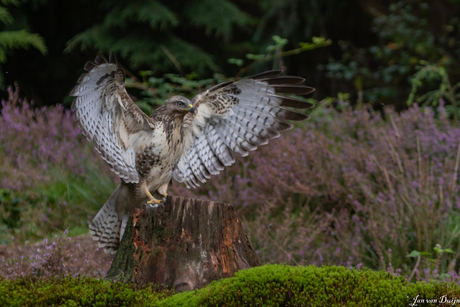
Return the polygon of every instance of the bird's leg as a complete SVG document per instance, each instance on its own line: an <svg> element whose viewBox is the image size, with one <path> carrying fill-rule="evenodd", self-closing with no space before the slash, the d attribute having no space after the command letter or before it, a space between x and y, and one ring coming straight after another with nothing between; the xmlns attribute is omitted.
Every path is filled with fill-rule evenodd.
<svg viewBox="0 0 460 307"><path fill-rule="evenodd" d="M145 187L145 192L147 196L149 199L150 200L146 203L149 204L157 204L161 202L161 201L154 198L149 191L147 187Z"/></svg>
<svg viewBox="0 0 460 307"><path fill-rule="evenodd" d="M167 193L166 192L168 187L168 183L166 183L164 184L157 189L158 193L162 195L166 198L167 197Z"/></svg>

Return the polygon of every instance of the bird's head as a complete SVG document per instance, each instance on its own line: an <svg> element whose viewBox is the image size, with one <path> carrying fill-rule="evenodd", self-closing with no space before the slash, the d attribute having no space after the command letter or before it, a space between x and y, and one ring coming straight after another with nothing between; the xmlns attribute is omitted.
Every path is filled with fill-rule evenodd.
<svg viewBox="0 0 460 307"><path fill-rule="evenodd" d="M190 100L182 96L173 96L166 100L165 105L166 109L170 112L170 114L178 116L183 117L189 112L193 114L194 112L194 108Z"/></svg>

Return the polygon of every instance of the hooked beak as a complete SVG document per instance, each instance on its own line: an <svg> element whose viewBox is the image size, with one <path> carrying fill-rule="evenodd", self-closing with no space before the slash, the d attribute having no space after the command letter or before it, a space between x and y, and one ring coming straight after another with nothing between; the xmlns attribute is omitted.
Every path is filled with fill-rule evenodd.
<svg viewBox="0 0 460 307"><path fill-rule="evenodd" d="M189 112L193 114L194 114L195 109L194 108L192 104L189 104Z"/></svg>

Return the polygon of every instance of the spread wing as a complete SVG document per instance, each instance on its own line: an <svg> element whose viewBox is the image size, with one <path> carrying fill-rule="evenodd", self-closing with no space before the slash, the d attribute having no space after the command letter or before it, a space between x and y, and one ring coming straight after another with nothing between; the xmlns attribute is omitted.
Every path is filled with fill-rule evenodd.
<svg viewBox="0 0 460 307"><path fill-rule="evenodd" d="M89 141L93 140L96 149L114 172L120 176L125 182L139 182L139 177L136 168L136 144L148 138L155 126L153 120L140 110L125 91L125 74L123 69L118 66L115 54L111 52L109 60L98 54L94 62L87 62L84 69L89 72L80 77L70 95L75 97L72 106L76 120L78 121L83 133Z"/></svg>
<svg viewBox="0 0 460 307"><path fill-rule="evenodd" d="M313 107L313 104L294 98L278 95L278 93L284 93L301 95L313 92L313 88L301 84L305 80L299 77L279 76L282 71L269 71L235 82L227 82L216 86L194 97L192 101L195 109L194 115L189 114L184 118L185 134L185 150L173 173L173 178L180 182L185 182L188 188L198 186L199 181L203 182L235 162L234 153L243 156L247 156L249 151L257 150L258 146L267 144L269 140L280 136L280 132L293 128L287 120L297 121L307 119L307 115L287 108L307 109Z"/></svg>

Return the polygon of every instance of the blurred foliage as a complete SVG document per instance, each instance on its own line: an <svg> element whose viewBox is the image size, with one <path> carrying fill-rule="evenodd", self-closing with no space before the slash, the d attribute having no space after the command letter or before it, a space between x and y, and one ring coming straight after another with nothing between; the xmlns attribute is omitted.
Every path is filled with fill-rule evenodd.
<svg viewBox="0 0 460 307"><path fill-rule="evenodd" d="M1 102L0 120L0 243L9 243L12 235L22 242L39 240L68 228L74 234L87 233L87 214L95 214L102 203L106 201L116 186L107 165L101 164L102 160L95 164L89 157L99 157L90 144L84 145L80 130L72 119L70 113L61 106L50 108L35 108L25 100L19 98L19 89L13 90L9 88L9 99Z"/></svg>
<svg viewBox="0 0 460 307"><path fill-rule="evenodd" d="M7 6L12 5L18 6L25 0L0 0L0 22L4 24L1 28L0 35L0 65L6 62L8 52L13 49L27 49L31 47L38 49L43 55L47 53L47 48L42 37L38 34L34 33L30 33L27 29L19 29L23 27L20 22L16 22L12 15L11 15ZM2 70L0 70L0 86L4 86L4 75Z"/></svg>
<svg viewBox="0 0 460 307"><path fill-rule="evenodd" d="M460 86L460 81L453 86L451 85L450 79L445 67L432 65L425 61L421 61L422 66L417 67L419 70L414 76L412 80L412 90L407 101L409 106L414 102L414 98L418 90L421 88L423 89L424 82L427 83L434 82L440 79L439 87L417 98L416 102L420 103L425 106L429 105L436 106L447 101L451 104L445 107L447 114L457 120L458 120L460 113L459 109L460 101L460 93L456 93Z"/></svg>
<svg viewBox="0 0 460 307"><path fill-rule="evenodd" d="M141 90L140 95L141 98L135 102L145 113L150 114L153 112L154 108L163 104L165 100L174 95L184 95L191 99L200 92L206 89L206 87L227 81L235 81L237 78L228 78L221 74L214 73L212 78L198 80L198 75L193 73L183 76L171 73L165 74L160 78L155 77L153 71L149 70L145 71L140 71L139 74L142 78L142 82L133 75L126 80L126 87L131 88L135 88ZM266 47L267 54L246 54L246 58L252 61L247 66L243 67L245 60L241 59L229 58L228 63L237 65L240 70L236 77L243 75L246 71L250 71L253 67L263 62L273 61L273 69L286 69L283 65L283 59L288 56L330 45L331 41L321 37L313 37L313 42L299 42L300 48L287 51L281 49L287 44L288 40L275 35L273 38L274 44Z"/></svg>
<svg viewBox="0 0 460 307"><path fill-rule="evenodd" d="M0 244L8 244L12 235L22 242L35 242L47 237L51 238L55 234L70 228L72 235L79 235L88 232L86 220L89 214L94 215L116 187L110 177L100 175L103 171L100 166L82 161L82 164L87 164L86 178L72 176L57 168L49 171L50 176L54 182L38 183L33 190L17 191L6 189L0 189Z"/></svg>
<svg viewBox="0 0 460 307"><path fill-rule="evenodd" d="M311 41L314 35L322 36L333 41L341 39L363 42L368 39L368 26L370 19L366 14L359 0L351 0L346 3L338 0L318 1L295 1L277 2L269 0L256 1L226 0L213 1L203 0L188 2L181 0L173 2L162 1L129 1L123 0L109 1L71 0L64 2L57 0L29 0L28 4L15 9L13 15L31 31L40 33L46 41L49 52L46 57L36 50L14 52L5 65L7 83L18 82L27 98L36 100L36 106L61 103L69 107L72 100L68 95L82 71L85 61L92 59L96 53L106 54L110 51L115 51L126 68L135 72L150 70L157 79L167 73L178 73L182 76L197 74L195 80L212 78L216 72L232 77L240 71L239 67L226 61L230 58L247 60L246 54L265 54L268 46L273 45L272 37L276 35L287 39L284 50L296 50L301 42ZM337 47L332 45L320 51L313 51L307 56L301 53L296 53L282 61L260 61L244 74L250 75L283 64L291 75L299 75L307 79L307 84L320 88L318 94L328 93L328 81L323 74L316 73L317 62L324 63L330 55L337 55ZM37 73L25 74L24 71L40 72L40 78L36 78Z"/></svg>
<svg viewBox="0 0 460 307"><path fill-rule="evenodd" d="M0 11L0 19L7 23L14 17L15 23L4 26L7 31L18 31L23 29L40 34L46 40L49 53L43 57L43 49L36 40L20 40L21 44L32 44L29 51L19 49L8 53L8 61L3 64L7 84L18 81L25 95L36 100L37 105L63 103L68 107L72 100L68 94L82 70L83 64L97 53L116 52L128 71L152 71L149 77L162 78L164 74L175 73L188 80L212 79L217 72L228 77L249 75L269 69L285 69L289 74L305 77L307 84L317 88L313 98L336 96L339 92L350 93L352 103L372 101L378 108L382 104L396 104L399 110L406 107L406 102L413 85L411 81L423 61L444 69L453 88L460 80L459 65L459 2L450 0L427 0L423 2L415 0L387 1L351 0L346 2L337 0L281 1L201 0L190 2L182 0L171 2L164 1L122 0L111 1L69 0L65 5L59 0L30 0L21 5L22 1L4 1L8 6L8 12ZM442 87L442 78L433 79L419 78L422 83L414 93L413 101L424 101L423 96ZM325 48L304 54L305 46L302 42L313 41L316 35L334 43ZM40 72L41 78L36 78L36 73L24 74L24 71ZM141 97L145 94L134 90L133 95ZM135 73L130 75L140 80L145 78ZM451 99L444 98L446 104L452 105Z"/></svg>
<svg viewBox="0 0 460 307"><path fill-rule="evenodd" d="M9 242L4 236L8 234L7 229L11 229L15 228L19 226L20 212L24 209L19 207L19 205L21 198L15 196L14 192L8 189L3 189L3 187L0 191L0 213L1 211L0 219L0 239L1 237L0 244L5 244Z"/></svg>
<svg viewBox="0 0 460 307"><path fill-rule="evenodd" d="M205 90L206 86L219 83L225 78L217 73L213 78L201 80L196 80L197 75L195 73L189 74L183 77L178 74L169 73L160 78L153 77L153 71L147 70L149 71L140 71L139 73L142 77L142 81L137 81L139 79L127 78L125 87L141 89L140 94L142 98L135 103L147 114L152 114L155 107L162 105L170 96L177 95L183 95L190 99L201 91Z"/></svg>
<svg viewBox="0 0 460 307"><path fill-rule="evenodd" d="M412 84L418 87L418 94L422 95L422 101L427 99L426 93L432 89L441 87L437 94L439 99L445 94L446 78L442 79L442 86L431 77L435 70L430 69L430 76L424 74L429 71L425 69L417 73L420 63L431 63L442 68L439 72L443 71L445 75L449 74L452 81L457 82L459 78L460 43L458 37L460 30L460 19L456 16L444 21L435 20L434 8L439 7L433 3L404 0L385 7L371 4L368 10L374 17L372 24L371 31L376 34L378 39L374 45L361 48L356 47L352 41L339 41L343 53L340 60L333 59L326 65L319 65L319 69L327 72L328 77L339 83L338 87L343 91L355 93L358 101L366 101L399 104L400 108L406 100L411 90L411 78L417 79ZM425 80L424 87L420 88L421 79ZM415 98L413 90L410 102ZM434 92L428 96L433 97Z"/></svg>
<svg viewBox="0 0 460 307"><path fill-rule="evenodd" d="M455 254L453 250L449 248L441 248L441 244L437 244L433 249L436 253L437 258L427 258L430 264L429 273L429 280L434 282L433 276L435 275L437 268L441 262L445 268L447 267L446 262L447 264L447 257L443 257L443 255L449 255ZM405 257L413 258L417 258L417 261L411 274L408 279L409 283L414 276L417 269L419 268L420 260L422 256L428 257L432 256L430 252L421 252L414 250L409 254ZM453 274L444 273L438 274L438 278L442 280L451 278ZM445 273L445 270L441 271Z"/></svg>
<svg viewBox="0 0 460 307"><path fill-rule="evenodd" d="M233 27L244 27L254 22L252 18L228 0L200 0L191 2L181 1L129 1L119 0L117 1L103 1L101 6L107 10L103 21L73 37L68 43L66 51L70 51L78 46L82 48L92 47L104 52L113 51L128 59L131 66L136 67L144 63L155 64L155 69L161 70L172 69L176 66L181 72L184 67L201 73L208 69L217 70L217 64L212 55L184 34L184 32L197 31L203 32L208 39L213 40L217 38L227 42L233 33ZM179 68L176 63L180 63Z"/></svg>
<svg viewBox="0 0 460 307"><path fill-rule="evenodd" d="M237 65L240 69L236 77L243 75L245 72L249 71L257 65L269 61L273 61L273 69L278 69L286 71L287 69L284 65L284 58L292 55L299 54L305 51L327 46L331 45L332 41L331 40L327 40L323 37L312 37L312 43L306 42L299 42L300 47L292 50L286 51L282 51L283 47L288 44L288 39L279 37L278 35L273 35L272 37L274 44L266 46L266 54L254 54L250 53L246 54L246 58L253 61L252 63L245 67L241 68L245 60L240 59L236 59L232 58L228 60L228 63Z"/></svg>

